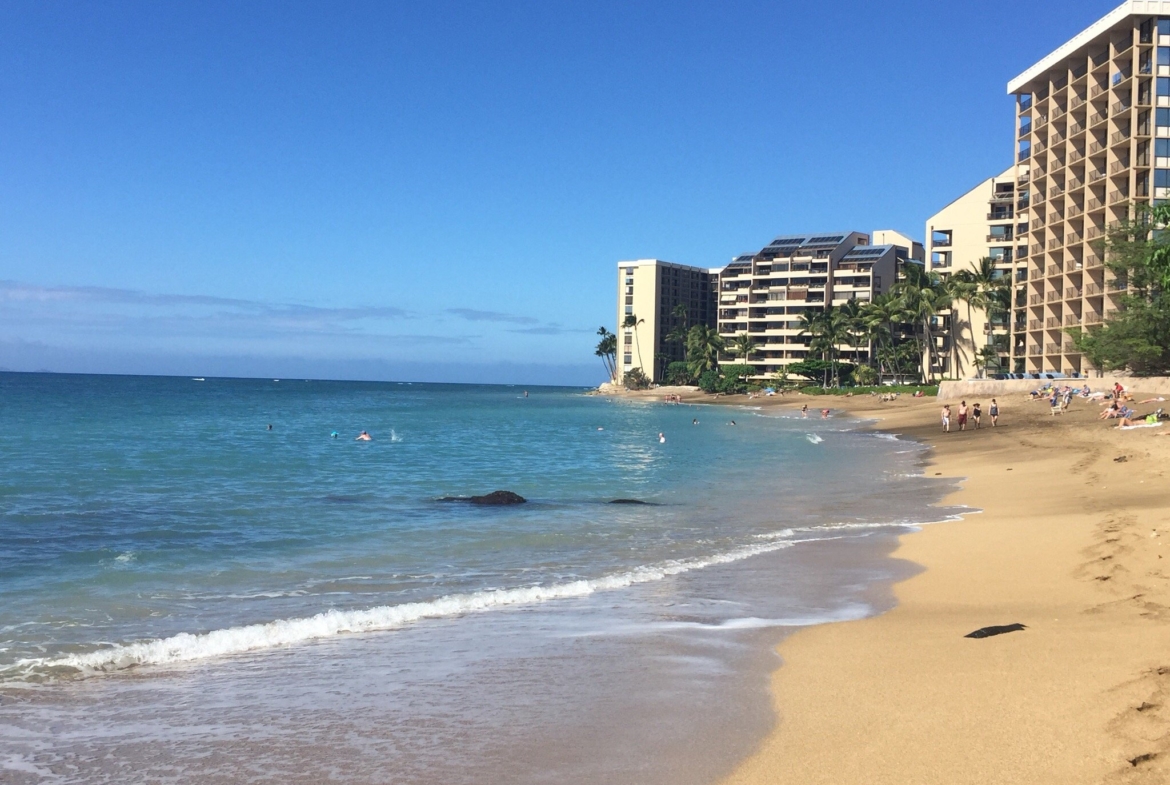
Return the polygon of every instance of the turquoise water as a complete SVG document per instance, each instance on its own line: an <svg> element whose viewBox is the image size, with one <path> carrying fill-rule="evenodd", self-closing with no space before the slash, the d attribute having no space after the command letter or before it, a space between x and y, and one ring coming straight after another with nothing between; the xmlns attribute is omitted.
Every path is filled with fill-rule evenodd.
<svg viewBox="0 0 1170 785"><path fill-rule="evenodd" d="M655 671L659 693L678 680L706 679L711 689L758 691L759 684L726 680L746 662L771 662L751 631L871 613L877 605L869 587L892 573L880 560L898 526L941 517L930 505L941 490L917 475L915 446L857 433L845 421L763 416L750 410L618 402L568 389L505 387L335 382L0 374L0 686L16 697L0 705L0 727L29 729L41 710L79 721L104 711L109 729L170 703L158 696L208 680L265 697L216 708L216 715L278 713L301 700L317 706L339 685L319 683L321 669L347 661L388 690L369 709L383 714L381 732L363 725L353 736L394 747L379 775L353 770L349 781L409 781L458 780L475 767L449 752L451 727L474 718L493 726L522 692L524 739L547 739L524 765L507 755L508 781L534 781L572 756L544 757L555 738L584 732L568 719L551 720L539 697L557 692L541 678L518 687L506 664L546 649L545 663L571 641L580 675L558 695L588 718L606 693L589 678L624 684L631 649L675 664ZM76 749L40 743L12 752L12 771L68 769L83 781L126 780L127 770L103 768L102 742L91 739ZM269 761L255 779L295 780L277 761L290 759L270 724L248 754ZM487 509L438 499L510 489L530 500L523 506ZM686 625L729 631L724 654L683 655L684 648L702 645ZM209 721L197 705L165 719L172 741ZM166 765L193 781L214 781L218 774L192 759ZM406 727L430 715L431 732L383 735L390 714ZM599 773L586 762L558 771L561 781L594 781ZM451 687L474 662L499 677ZM680 744L702 729L697 722L677 729ZM544 666L525 659L525 674L542 673ZM619 744L598 732L600 750ZM618 497L652 504L613 505ZM354 441L366 429L374 441Z"/></svg>

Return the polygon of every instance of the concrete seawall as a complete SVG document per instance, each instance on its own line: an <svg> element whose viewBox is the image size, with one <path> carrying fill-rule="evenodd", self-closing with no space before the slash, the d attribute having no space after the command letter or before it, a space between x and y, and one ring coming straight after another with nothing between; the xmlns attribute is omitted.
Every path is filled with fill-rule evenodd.
<svg viewBox="0 0 1170 785"><path fill-rule="evenodd" d="M938 399L987 398L1017 394L1024 395L1047 384L1049 380L1027 379L1013 379L1011 380L983 380L947 381L940 384ZM1156 394L1170 395L1170 377L1127 377L1105 376L1096 378L1060 379L1050 380L1057 385L1067 384L1079 387L1087 383L1092 390L1108 390L1118 381L1127 389Z"/></svg>

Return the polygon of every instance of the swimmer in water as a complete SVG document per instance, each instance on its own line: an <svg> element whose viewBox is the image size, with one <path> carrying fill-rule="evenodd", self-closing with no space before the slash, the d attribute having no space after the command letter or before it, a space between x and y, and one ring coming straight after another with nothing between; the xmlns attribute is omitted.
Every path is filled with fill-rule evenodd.
<svg viewBox="0 0 1170 785"><path fill-rule="evenodd" d="M666 437L665 439L664 433L660 432L658 435L660 444L661 443L665 443L666 441Z"/></svg>
<svg viewBox="0 0 1170 785"><path fill-rule="evenodd" d="M821 412L822 419L828 419L829 413L830 413L830 409L826 408L827 409L822 409Z"/></svg>
<svg viewBox="0 0 1170 785"><path fill-rule="evenodd" d="M696 419L698 418L694 418L692 422L692 425L698 425L699 423L700 422Z"/></svg>
<svg viewBox="0 0 1170 785"><path fill-rule="evenodd" d="M332 433L331 431L331 438L335 439L339 437L339 433L337 431L333 431Z"/></svg>
<svg viewBox="0 0 1170 785"><path fill-rule="evenodd" d="M370 435L367 431L362 431L356 438L355 440L362 441L372 441L372 437Z"/></svg>
<svg viewBox="0 0 1170 785"><path fill-rule="evenodd" d="M524 398L528 398L529 396L529 394L527 390L525 390L524 393Z"/></svg>
<svg viewBox="0 0 1170 785"><path fill-rule="evenodd" d="M808 408L807 404L804 404L801 409L801 411L802 417L807 418L808 414Z"/></svg>
<svg viewBox="0 0 1170 785"><path fill-rule="evenodd" d="M736 424L737 423L733 420L729 422L731 426L735 426Z"/></svg>
<svg viewBox="0 0 1170 785"><path fill-rule="evenodd" d="M272 423L267 425L267 430L270 431L274 430L273 429Z"/></svg>

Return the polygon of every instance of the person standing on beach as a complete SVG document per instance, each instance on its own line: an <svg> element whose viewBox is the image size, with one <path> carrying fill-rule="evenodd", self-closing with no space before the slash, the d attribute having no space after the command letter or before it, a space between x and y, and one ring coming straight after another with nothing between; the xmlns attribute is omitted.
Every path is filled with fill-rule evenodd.
<svg viewBox="0 0 1170 785"><path fill-rule="evenodd" d="M975 431L981 428L981 405L977 401L973 406L972 410L973 428Z"/></svg>
<svg viewBox="0 0 1170 785"><path fill-rule="evenodd" d="M949 433L950 431L950 424L951 410L949 405L944 405L942 409L942 423L944 432Z"/></svg>
<svg viewBox="0 0 1170 785"><path fill-rule="evenodd" d="M993 427L997 426L999 411L997 400L993 398L989 408L989 413Z"/></svg>
<svg viewBox="0 0 1170 785"><path fill-rule="evenodd" d="M966 426L968 415L968 408L965 400L961 402L958 411L958 423L960 431L964 431Z"/></svg>

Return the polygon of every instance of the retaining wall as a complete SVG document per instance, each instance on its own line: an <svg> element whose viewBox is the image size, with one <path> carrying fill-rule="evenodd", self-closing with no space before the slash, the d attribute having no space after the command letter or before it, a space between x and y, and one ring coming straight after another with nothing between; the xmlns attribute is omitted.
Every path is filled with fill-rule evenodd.
<svg viewBox="0 0 1170 785"><path fill-rule="evenodd" d="M1016 394L1025 395L1030 391L1043 387L1050 381L1058 385L1067 384L1078 388L1087 383L1092 391L1111 389L1115 382L1119 382L1127 389L1146 393L1170 395L1170 377L1125 377L1105 376L1097 378L1058 379L1052 380L1026 379L947 381L941 383L938 395L939 399L957 400L967 398L988 398Z"/></svg>

